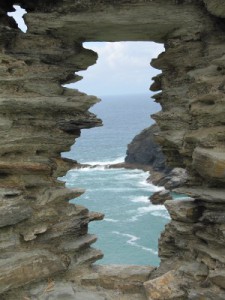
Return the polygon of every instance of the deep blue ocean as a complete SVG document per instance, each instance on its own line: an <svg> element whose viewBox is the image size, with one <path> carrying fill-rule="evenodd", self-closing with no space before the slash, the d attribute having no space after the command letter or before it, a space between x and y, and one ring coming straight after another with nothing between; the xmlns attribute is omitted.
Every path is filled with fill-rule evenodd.
<svg viewBox="0 0 225 300"><path fill-rule="evenodd" d="M160 110L159 105L153 102L149 95L128 95L124 96L108 96L102 97L102 101L94 106L91 111L103 120L104 126L87 130L82 130L81 136L69 152L62 155L76 160L79 162L99 166L92 168L89 167L78 170L70 170L62 180L66 181L67 186L73 188L82 188L86 189L85 194L71 202L86 206L91 211L95 211L104 213L105 217L103 221L93 222L89 224L89 232L98 235L98 240L93 246L102 250L104 254L104 258L97 263L104 264L123 264L158 265L159 261L157 250L158 239L165 225L169 220L168 214L164 206L155 206L151 204L148 198L153 192L162 189L146 182L146 180L149 174L140 170L114 169L109 169L105 166L110 163L121 162L124 160L128 143L130 143L134 136L153 123L149 115Z"/></svg>

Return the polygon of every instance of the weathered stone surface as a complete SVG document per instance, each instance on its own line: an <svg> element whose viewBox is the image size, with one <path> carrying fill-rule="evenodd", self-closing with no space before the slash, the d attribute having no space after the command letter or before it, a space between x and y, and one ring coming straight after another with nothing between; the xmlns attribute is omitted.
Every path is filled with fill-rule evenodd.
<svg viewBox="0 0 225 300"><path fill-rule="evenodd" d="M154 267L140 266L109 265L110 266L94 266L93 269L94 272L88 275L83 277L81 283L84 285L90 286L90 285L102 287L106 289L119 290L124 293L131 293L140 292L143 288L143 283L149 279L151 273L154 269Z"/></svg>
<svg viewBox="0 0 225 300"><path fill-rule="evenodd" d="M60 247L62 251L81 251L89 246L97 240L97 236L88 234L80 237L76 238L76 240L69 240L64 242L63 244L59 245L59 249Z"/></svg>
<svg viewBox="0 0 225 300"><path fill-rule="evenodd" d="M195 280L200 281L201 281L207 278L208 274L208 269L206 265L202 263L196 262L190 262L192 263L187 262L183 262L183 263L179 269L180 272L183 273L184 273L192 277L194 277Z"/></svg>
<svg viewBox="0 0 225 300"><path fill-rule="evenodd" d="M161 205L165 203L165 201L170 200L172 200L172 196L170 195L170 191L166 190L161 191L157 192L156 192L149 198L152 204L157 205Z"/></svg>
<svg viewBox="0 0 225 300"><path fill-rule="evenodd" d="M225 224L225 216L223 211L216 211L210 210L212 211L205 211L202 216L201 219L201 221L205 223L220 224Z"/></svg>
<svg viewBox="0 0 225 300"><path fill-rule="evenodd" d="M24 199L23 198L13 194L12 190L12 194L8 193L4 194L3 195L0 199L0 227L2 227L16 224L31 217L32 215L32 209L29 204L29 202Z"/></svg>
<svg viewBox="0 0 225 300"><path fill-rule="evenodd" d="M172 271L168 272L162 276L157 278L156 279L147 281L144 285L147 297L147 299L152 300L167 300L165 299L172 300L181 300L186 299L185 294L179 287L179 279L174 275L176 274Z"/></svg>
<svg viewBox="0 0 225 300"><path fill-rule="evenodd" d="M0 242L0 247L1 251L11 251L13 248L13 250L18 247L20 246L20 235L14 231L14 229L10 226L8 226L1 229Z"/></svg>
<svg viewBox="0 0 225 300"><path fill-rule="evenodd" d="M193 154L193 166L198 173L203 177L207 179L209 179L208 178L212 180L225 182L225 148L217 149L210 149L196 148Z"/></svg>
<svg viewBox="0 0 225 300"><path fill-rule="evenodd" d="M198 187L194 188L187 187L183 188L178 188L174 190L178 193L188 194L187 195L196 199L201 199L205 201L205 202L224 203L225 201L224 197L225 189L221 188L216 188Z"/></svg>
<svg viewBox="0 0 225 300"><path fill-rule="evenodd" d="M216 294L216 299L219 300L223 300L225 295L221 289L214 289L213 291L208 288L202 288L197 291L195 290L191 290L188 296L188 300L197 300L201 299L214 300Z"/></svg>
<svg viewBox="0 0 225 300"><path fill-rule="evenodd" d="M40 6L38 12L26 15L26 22L32 24L32 26L29 31L32 33L43 33L45 28L49 28L59 35L64 34L64 40L71 39L70 31L72 31L75 40L85 36L88 41L97 41L102 40L106 41L125 40L129 41L136 40L147 40L162 41L167 33L171 33L175 36L179 34L200 30L206 20L203 12L196 7L189 5L185 5L185 13L182 6L174 4L173 0L169 2L162 0L161 4L164 9L160 8L158 3L153 1L145 1L141 0L128 2L124 1L117 1L111 3L107 1L101 1L98 6L96 2L86 1L76 4L70 1L64 6L54 7L50 4L48 9L54 11L47 21ZM90 8L95 14L95 21L94 26L88 12ZM43 27L36 21L44 18L46 23ZM61 13L56 20L55 16L58 8ZM108 31L100 30L109 24ZM131 24L130 19L136 20ZM29 7L29 3L26 2L26 6ZM76 13L82 11L82 15ZM165 18L165 12L167 12L167 18ZM188 23L191 19L193 24ZM202 23L198 22L201 18ZM61 24L64 24L63 30ZM151 19L148 18L151 14ZM121 14L123 17L121 20Z"/></svg>
<svg viewBox="0 0 225 300"><path fill-rule="evenodd" d="M48 227L48 225L46 224L39 224L35 225L32 229L32 227L27 229L27 231L23 233L23 236L25 241L29 241L34 240L37 236L38 234L42 234L47 231Z"/></svg>
<svg viewBox="0 0 225 300"><path fill-rule="evenodd" d="M203 0L206 5L206 6L210 13L212 13L212 14L222 18L225 18L225 11L224 4L222 0Z"/></svg>
<svg viewBox="0 0 225 300"><path fill-rule="evenodd" d="M210 241L207 241L207 245L205 242L204 244L204 240L200 240L194 243L193 242L192 248L199 253L198 254L200 258L201 256L201 260L210 268L208 269L215 269L217 265L219 265L223 266L223 265L225 262L225 255L222 249L224 248L219 245L215 243L210 243Z"/></svg>
<svg viewBox="0 0 225 300"><path fill-rule="evenodd" d="M95 212L90 212L89 215L89 222L94 221L100 221L104 219L104 215L103 213Z"/></svg>
<svg viewBox="0 0 225 300"><path fill-rule="evenodd" d="M27 253L8 253L4 255L1 255L0 260L1 273L0 276L0 292L3 293L4 291L37 281L48 277L53 274L64 271L68 268L60 259L60 258L47 251L41 250Z"/></svg>
<svg viewBox="0 0 225 300"><path fill-rule="evenodd" d="M50 203L54 203L54 204L66 201L68 201L71 199L76 198L83 194L86 191L83 189L69 189L62 187L55 187L55 188L48 189L50 188L46 188L41 192L42 196L39 200L39 204L44 206Z"/></svg>
<svg viewBox="0 0 225 300"><path fill-rule="evenodd" d="M164 203L172 219L176 221L185 222L189 223L190 222L197 222L201 216L202 214L201 207L200 207L196 204L194 199L178 199L174 200L168 200Z"/></svg>
<svg viewBox="0 0 225 300"><path fill-rule="evenodd" d="M169 173L169 174L162 178L159 183L160 185L164 185L165 187L166 188L171 190L172 189L176 188L185 184L188 178L188 175L186 170L182 168L173 168Z"/></svg>
<svg viewBox="0 0 225 300"><path fill-rule="evenodd" d="M113 290L105 289L99 286L82 286L77 282L71 282L63 280L59 281L58 279L55 280L50 278L47 280L43 281L35 286L33 285L30 289L26 289L26 288L22 291L16 290L9 293L4 297L3 295L2 300L28 299L43 300L106 300L104 299L115 300L119 299L122 300L146 300L145 294L140 293L125 293L119 290ZM86 274L90 271L86 270Z"/></svg>
<svg viewBox="0 0 225 300"><path fill-rule="evenodd" d="M211 270L209 274L209 278L211 282L212 282L218 286L224 289L225 289L225 270L223 269L217 269L215 270Z"/></svg>

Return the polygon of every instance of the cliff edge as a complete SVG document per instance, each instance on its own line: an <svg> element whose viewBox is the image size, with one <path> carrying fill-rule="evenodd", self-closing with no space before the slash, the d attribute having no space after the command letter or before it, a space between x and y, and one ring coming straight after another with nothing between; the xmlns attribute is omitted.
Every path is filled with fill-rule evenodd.
<svg viewBox="0 0 225 300"><path fill-rule="evenodd" d="M135 164L148 165L152 166L155 171L166 172L165 158L162 152L160 145L155 142L155 137L159 132L159 127L155 124L148 128L144 129L141 133L134 137L131 143L128 145L125 159L125 163Z"/></svg>

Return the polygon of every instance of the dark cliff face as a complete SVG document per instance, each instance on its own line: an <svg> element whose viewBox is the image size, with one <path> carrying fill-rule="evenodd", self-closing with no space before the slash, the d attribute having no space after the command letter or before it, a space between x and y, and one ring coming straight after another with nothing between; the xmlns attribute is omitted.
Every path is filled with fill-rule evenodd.
<svg viewBox="0 0 225 300"><path fill-rule="evenodd" d="M91 299L118 299L118 292L123 300L151 299L155 300L170 299L225 299L224 244L225 223L223 215L225 211L224 184L225 180L224 79L225 70L224 5L223 0L185 1L164 0L146 1L77 1L67 0L39 2L22 0L15 2L28 10L25 19L29 30L25 35L17 29L14 21L5 14L12 9L13 1L1 2L0 7L0 152L0 288L1 298L5 300L26 299ZM71 168L73 162L62 159L60 153L68 150L83 129L101 125L101 121L87 110L99 99L62 87L62 83L80 80L74 72L85 69L96 62L97 54L82 47L82 41L122 41L151 40L157 42L164 42L166 51L153 61L151 65L162 70L151 89L161 91L153 98L162 105L162 111L153 116L161 130L155 141L160 144L170 167L186 167L190 175L188 186L178 191L186 193L192 198L185 201L165 202L172 219L159 239L160 267L156 270L146 267L92 267L92 263L102 257L102 253L90 246L96 241L96 236L88 234L88 222L102 218L101 214L89 212L86 208L68 203L70 199L77 197L85 191L68 189L57 178Z"/></svg>
<svg viewBox="0 0 225 300"><path fill-rule="evenodd" d="M159 127L155 124L150 127L145 129L133 139L131 143L128 146L126 155L125 160L126 163L146 165L150 166L156 171L166 172L165 158L162 152L160 145L155 142L155 137L159 132Z"/></svg>

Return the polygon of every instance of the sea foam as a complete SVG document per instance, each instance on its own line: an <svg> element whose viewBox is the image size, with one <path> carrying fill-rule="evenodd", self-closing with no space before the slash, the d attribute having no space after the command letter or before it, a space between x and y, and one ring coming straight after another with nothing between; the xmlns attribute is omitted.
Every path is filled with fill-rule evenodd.
<svg viewBox="0 0 225 300"><path fill-rule="evenodd" d="M118 220L110 218L104 218L104 221L109 222L115 223L120 222Z"/></svg>
<svg viewBox="0 0 225 300"><path fill-rule="evenodd" d="M140 238L136 236L131 234L123 233L117 231L113 231L113 233L124 237L126 237L129 239L126 242L126 243L136 247L140 248L145 251L148 251L155 255L159 254L158 253L158 252L153 249L145 247L146 246L139 245L136 241L140 240Z"/></svg>
<svg viewBox="0 0 225 300"><path fill-rule="evenodd" d="M150 201L148 197L146 196L139 196L135 198L132 198L129 200L135 203L140 203L138 202L143 203L150 203Z"/></svg>
<svg viewBox="0 0 225 300"><path fill-rule="evenodd" d="M100 161L88 161L84 163L92 166L105 166L114 164L123 163L125 158L123 157L119 157L114 160Z"/></svg>

